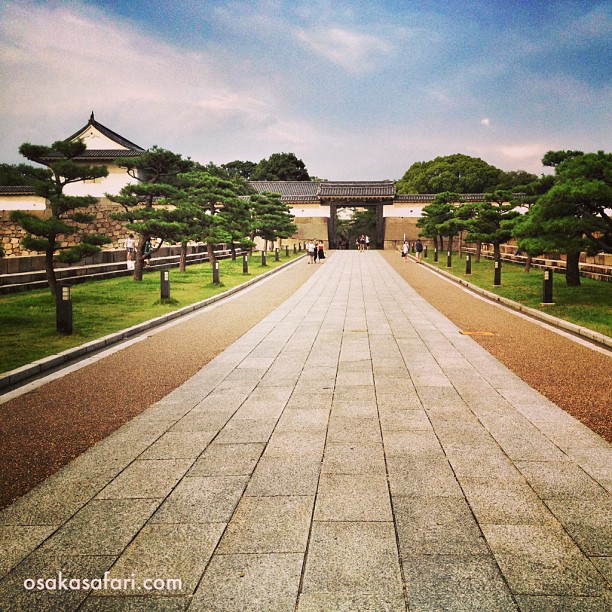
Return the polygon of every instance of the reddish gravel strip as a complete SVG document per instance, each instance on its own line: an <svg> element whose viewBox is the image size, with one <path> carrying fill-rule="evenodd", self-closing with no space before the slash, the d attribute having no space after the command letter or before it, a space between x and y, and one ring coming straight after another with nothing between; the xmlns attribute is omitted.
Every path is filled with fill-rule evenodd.
<svg viewBox="0 0 612 612"><path fill-rule="evenodd" d="M531 386L607 440L612 442L612 353L606 355L588 348L471 295L457 285L447 282L424 266L418 265L412 260L404 262L398 252L386 251L382 255L411 285L420 295L452 321L462 330L492 332L494 336L472 336L476 341Z"/></svg>
<svg viewBox="0 0 612 612"><path fill-rule="evenodd" d="M4 507L138 414L182 384L222 351L293 294L318 268L302 261L223 305L157 334L101 360L10 401L0 405L0 508Z"/></svg>

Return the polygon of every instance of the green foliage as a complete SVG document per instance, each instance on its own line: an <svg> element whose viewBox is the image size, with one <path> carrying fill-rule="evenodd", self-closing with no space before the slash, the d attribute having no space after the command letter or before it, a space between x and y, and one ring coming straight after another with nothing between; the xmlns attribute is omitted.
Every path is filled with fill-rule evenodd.
<svg viewBox="0 0 612 612"><path fill-rule="evenodd" d="M31 173L28 169L22 171L31 177L37 194L47 199L50 216L43 218L24 211L12 211L11 220L19 223L26 233L22 243L26 249L45 253L47 279L51 293L55 296L57 284L53 263L55 253L59 251L55 261L75 262L83 257L98 252L101 245L110 242L110 238L95 234L89 234L77 225L91 222L93 217L78 210L96 204L97 199L90 196L68 196L63 193L64 187L69 184L86 180L93 180L109 175L105 166L93 166L76 163L73 159L83 154L86 148L82 140L72 142L58 141L49 146L24 143L19 148L20 153L31 161L45 165L49 169ZM76 237L77 245L72 247L62 247L58 239L59 235Z"/></svg>
<svg viewBox="0 0 612 612"><path fill-rule="evenodd" d="M5 186L32 186L41 181L47 181L51 176L50 170L43 168L38 168L25 164L9 165L11 164L0 164L0 185Z"/></svg>
<svg viewBox="0 0 612 612"><path fill-rule="evenodd" d="M585 251L589 254L600 252L612 252L612 220L610 213L612 198L612 154L606 153L554 152L550 151L544 158L555 164L555 181L552 187L539 196L527 214L514 226L513 233L518 239L519 246L528 252L534 254L556 251L567 254L567 269L566 280L569 285L580 285L578 266L580 252Z"/></svg>
<svg viewBox="0 0 612 612"><path fill-rule="evenodd" d="M280 194L268 192L264 192L254 194L250 196L250 203L253 222L251 234L251 239L258 235L265 240L273 241L279 238L288 238L297 231L297 227L293 222L293 217L290 211L290 207L282 202Z"/></svg>
<svg viewBox="0 0 612 612"><path fill-rule="evenodd" d="M274 181L278 180L289 181L309 181L310 177L303 161L297 158L294 153L274 153L269 158L261 160L251 174L251 180L256 181Z"/></svg>
<svg viewBox="0 0 612 612"><path fill-rule="evenodd" d="M516 209L517 203L513 201L512 194L507 191L500 190L485 195L485 202L465 204L457 211L459 217L465 219L464 227L469 231L465 241L472 242L487 242L493 244L495 254L499 257L500 245L508 241L512 236L513 221L520 214Z"/></svg>
<svg viewBox="0 0 612 612"><path fill-rule="evenodd" d="M222 165L221 167L227 171L231 177L241 177L246 180L250 180L257 166L256 162L235 160Z"/></svg>
<svg viewBox="0 0 612 612"><path fill-rule="evenodd" d="M428 162L417 162L413 164L396 184L397 193L434 194L445 192L468 193L482 193L495 189L500 181L500 170L488 164L481 159L461 154L455 154L450 156L438 157Z"/></svg>

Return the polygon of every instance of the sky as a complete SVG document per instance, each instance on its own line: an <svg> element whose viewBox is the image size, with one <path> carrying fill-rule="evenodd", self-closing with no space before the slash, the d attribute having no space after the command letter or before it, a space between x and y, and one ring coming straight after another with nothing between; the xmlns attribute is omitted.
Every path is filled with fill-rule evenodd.
<svg viewBox="0 0 612 612"><path fill-rule="evenodd" d="M23 163L17 149L21 143L48 144L68 137L86 125L92 110L98 122L145 148L157 145L201 162L258 161L274 153L291 152L304 161L311 176L333 180L398 180L413 163L456 153L478 157L502 169L544 173L540 158L549 150L610 151L612 139L612 0L333 0L78 0L70 1L0 0L0 163Z"/></svg>

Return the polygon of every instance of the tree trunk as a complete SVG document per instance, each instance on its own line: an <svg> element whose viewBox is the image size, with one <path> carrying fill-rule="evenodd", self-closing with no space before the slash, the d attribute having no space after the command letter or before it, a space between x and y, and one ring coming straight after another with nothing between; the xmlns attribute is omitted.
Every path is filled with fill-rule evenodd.
<svg viewBox="0 0 612 612"><path fill-rule="evenodd" d="M475 261L476 263L480 263L481 258L482 246L482 241L478 240L476 244L476 256Z"/></svg>
<svg viewBox="0 0 612 612"><path fill-rule="evenodd" d="M500 262L501 260L501 252L500 243L493 243L494 261L496 261Z"/></svg>
<svg viewBox="0 0 612 612"><path fill-rule="evenodd" d="M440 251L444 251L444 238L441 234L439 237L440 245Z"/></svg>
<svg viewBox="0 0 612 612"><path fill-rule="evenodd" d="M458 252L459 258L462 258L463 254L463 247L462 232L459 232L458 237Z"/></svg>
<svg viewBox="0 0 612 612"><path fill-rule="evenodd" d="M447 251L450 251L452 255L453 240L453 236L449 234L448 238Z"/></svg>
<svg viewBox="0 0 612 612"><path fill-rule="evenodd" d="M526 258L524 270L525 273L529 273L531 268L533 256L529 253L527 253Z"/></svg>
<svg viewBox="0 0 612 612"><path fill-rule="evenodd" d="M230 244L231 253L231 257L232 261L235 261L236 259L236 247L234 242L232 241Z"/></svg>
<svg viewBox="0 0 612 612"><path fill-rule="evenodd" d="M144 251L146 239L145 236L141 236L138 245L136 252L133 280L137 282L142 281L143 277L144 257Z"/></svg>
<svg viewBox="0 0 612 612"><path fill-rule="evenodd" d="M214 252L214 245L211 243L207 243L207 251L208 255L209 263L213 266L216 260L216 258Z"/></svg>
<svg viewBox="0 0 612 612"><path fill-rule="evenodd" d="M438 239L437 235L434 235L433 239L434 247L435 250L438 251Z"/></svg>
<svg viewBox="0 0 612 612"><path fill-rule="evenodd" d="M579 264L580 252L567 252L566 273L566 286L581 286L580 278L579 269Z"/></svg>
<svg viewBox="0 0 612 612"><path fill-rule="evenodd" d="M54 267L53 263L53 259L54 251L52 247L48 247L45 252L45 269L46 277L51 294L54 298L57 294L57 281ZM55 237L54 239L49 241L50 245L55 243Z"/></svg>
<svg viewBox="0 0 612 612"><path fill-rule="evenodd" d="M187 250L187 242L183 241L185 242L181 242L180 256L179 267L179 272L183 273L186 272Z"/></svg>

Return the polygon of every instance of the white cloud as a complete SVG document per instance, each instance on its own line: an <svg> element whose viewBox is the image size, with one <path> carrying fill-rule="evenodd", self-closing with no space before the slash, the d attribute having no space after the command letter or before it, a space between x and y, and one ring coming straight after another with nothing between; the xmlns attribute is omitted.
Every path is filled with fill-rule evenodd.
<svg viewBox="0 0 612 612"><path fill-rule="evenodd" d="M489 118L487 117L483 117L480 122L481 124L482 125L487 127L490 126L491 122Z"/></svg>
<svg viewBox="0 0 612 612"><path fill-rule="evenodd" d="M364 34L340 27L319 27L309 30L298 28L294 31L296 38L303 43L305 47L352 73L359 73L374 69L382 58L392 52L393 46L385 40L369 34Z"/></svg>

